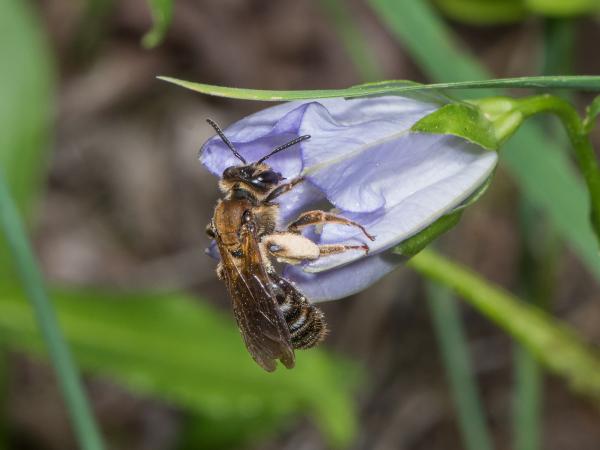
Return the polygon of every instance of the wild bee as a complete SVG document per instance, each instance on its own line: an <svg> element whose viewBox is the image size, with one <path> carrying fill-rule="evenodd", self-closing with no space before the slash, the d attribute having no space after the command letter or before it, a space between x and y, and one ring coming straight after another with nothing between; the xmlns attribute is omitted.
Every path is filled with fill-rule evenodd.
<svg viewBox="0 0 600 450"><path fill-rule="evenodd" d="M275 200L303 181L302 176L285 183L282 175L263 162L273 155L309 138L306 134L279 146L255 162L248 163L237 150L214 121L207 119L225 144L242 163L224 170L219 185L224 197L218 201L211 221L207 227L207 234L216 241L221 259L217 267L218 278L224 281L231 296L235 318L246 346L253 359L268 372L275 370L278 358L287 368L293 368L295 364L294 350L311 348L321 342L327 334L326 323L322 311L311 303L292 283L279 275L271 262L272 257L279 262L294 264L353 249L369 250L368 245L318 245L300 233L304 227L328 223L344 224L357 227L371 240L375 240L362 225L331 213L316 210L303 213L283 230L277 230L278 206Z"/></svg>

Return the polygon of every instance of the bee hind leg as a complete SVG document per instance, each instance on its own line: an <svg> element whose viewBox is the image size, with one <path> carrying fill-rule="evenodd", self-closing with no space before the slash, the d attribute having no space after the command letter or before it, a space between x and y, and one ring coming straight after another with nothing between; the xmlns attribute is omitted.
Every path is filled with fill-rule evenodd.
<svg viewBox="0 0 600 450"><path fill-rule="evenodd" d="M369 248L366 244L358 245L344 245L340 244L318 245L309 239L299 234L286 232L263 236L261 243L267 252L276 258L279 262L283 262L291 264L298 264L304 261L316 260L320 257L335 254L342 253L349 250L363 250L368 254Z"/></svg>
<svg viewBox="0 0 600 450"><path fill-rule="evenodd" d="M286 232L282 232L263 236L261 243L268 253L276 258L280 262L285 262L291 264L298 264L304 261L317 259L320 255L320 251L319 246L309 239L299 234Z"/></svg>
<svg viewBox="0 0 600 450"><path fill-rule="evenodd" d="M328 245L320 245L319 248L321 256L331 255L345 252L349 250L361 250L365 251L365 255L369 253L369 249L368 245L364 244L360 245L345 245L332 244Z"/></svg>

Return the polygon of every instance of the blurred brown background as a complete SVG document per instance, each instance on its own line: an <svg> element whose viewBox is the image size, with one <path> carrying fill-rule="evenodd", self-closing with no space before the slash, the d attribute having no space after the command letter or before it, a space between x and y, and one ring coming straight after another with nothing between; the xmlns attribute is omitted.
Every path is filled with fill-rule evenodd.
<svg viewBox="0 0 600 450"><path fill-rule="evenodd" d="M176 0L173 22L165 42L153 51L142 48L139 41L152 24L146 1L96 2L95 6L69 0L43 0L35 4L58 63L59 88L54 151L46 194L36 222L35 243L47 276L56 282L88 286L165 287L199 293L227 312L230 301L214 273L214 263L202 252L208 241L203 232L218 195L216 181L197 161L197 149L213 133L204 120L208 116L225 125L265 106L259 103L209 98L157 81L160 74L212 84L270 89L298 89L343 87L362 82L319 1ZM421 279L407 269L400 269L363 293L344 300L322 305L332 330L325 346L366 366L368 378L356 395L360 410L360 431L354 449L456 449L462 446L454 408L431 326ZM466 213L460 225L441 240L443 251L507 288L517 290L521 260L516 188L501 167L495 182L483 199ZM49 365L18 354L12 354L7 419L19 449L67 449L75 447L65 412L55 410L60 400ZM100 378L90 377L86 380L103 429L119 449L177 449L185 412L155 400L140 398ZM510 448L512 364L510 339L471 309L463 308L474 366L497 449ZM534 53L539 45L540 21L534 18L516 25L481 28L452 24L469 48L499 77L536 73ZM590 404L572 395L561 381L547 377L543 418L543 449L600 449L600 413ZM567 248L561 259L552 310L593 342L600 344L600 289ZM361 1L347 3L369 40L368 45L383 70L383 78L428 81ZM317 449L326 447L314 425L302 419L268 441L252 444L255 449ZM574 56L576 73L599 73L600 63L595 45L581 45ZM577 42L598 42L600 27L594 19L579 20Z"/></svg>

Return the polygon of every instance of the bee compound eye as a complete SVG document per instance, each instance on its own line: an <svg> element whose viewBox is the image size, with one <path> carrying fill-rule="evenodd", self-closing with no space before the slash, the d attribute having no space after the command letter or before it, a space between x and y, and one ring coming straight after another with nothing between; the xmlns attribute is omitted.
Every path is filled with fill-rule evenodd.
<svg viewBox="0 0 600 450"><path fill-rule="evenodd" d="M252 221L252 214L250 210L245 210L242 216L242 223L245 224L246 224Z"/></svg>
<svg viewBox="0 0 600 450"><path fill-rule="evenodd" d="M227 179L233 178L234 177L235 167L233 166L226 168L223 173L222 178Z"/></svg>
<svg viewBox="0 0 600 450"><path fill-rule="evenodd" d="M260 174L257 180L267 184L277 184L282 178L280 174L272 170L268 170Z"/></svg>

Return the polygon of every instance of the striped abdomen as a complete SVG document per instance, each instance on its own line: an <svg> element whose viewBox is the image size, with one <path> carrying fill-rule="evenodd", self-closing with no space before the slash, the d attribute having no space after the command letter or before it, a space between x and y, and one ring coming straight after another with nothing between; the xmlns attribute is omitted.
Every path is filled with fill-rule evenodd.
<svg viewBox="0 0 600 450"><path fill-rule="evenodd" d="M309 302L307 298L300 292L288 281L276 274L269 274L275 285L274 289L279 307L280 307L289 329L291 338L291 342L294 349L307 349L316 345L322 341L327 334L327 330L323 312L318 308Z"/></svg>

